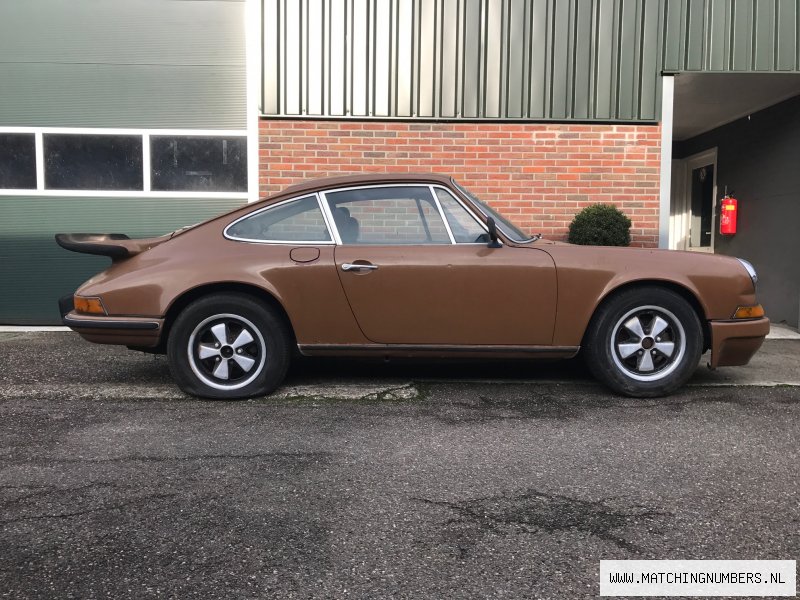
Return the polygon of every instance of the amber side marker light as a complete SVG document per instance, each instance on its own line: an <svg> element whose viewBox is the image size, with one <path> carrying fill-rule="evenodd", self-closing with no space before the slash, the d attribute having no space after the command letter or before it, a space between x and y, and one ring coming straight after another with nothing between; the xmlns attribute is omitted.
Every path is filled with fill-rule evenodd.
<svg viewBox="0 0 800 600"><path fill-rule="evenodd" d="M759 304L752 306L742 306L738 307L733 316L733 319L750 319L763 317L765 314L763 307Z"/></svg>
<svg viewBox="0 0 800 600"><path fill-rule="evenodd" d="M74 306L76 311L80 313L95 314L107 314L100 298L98 297L88 297L74 296Z"/></svg>

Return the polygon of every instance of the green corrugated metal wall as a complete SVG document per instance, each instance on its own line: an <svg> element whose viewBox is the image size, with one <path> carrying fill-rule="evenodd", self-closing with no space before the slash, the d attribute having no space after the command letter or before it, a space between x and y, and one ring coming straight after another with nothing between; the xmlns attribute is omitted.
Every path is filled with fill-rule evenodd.
<svg viewBox="0 0 800 600"><path fill-rule="evenodd" d="M109 259L68 252L57 246L53 237L55 232L123 232L135 237L158 235L221 213L240 205L242 201L199 199L118 198L16 197L0 196L0 300L0 323L29 324L60 323L56 302L59 297L73 292L78 285L110 264Z"/></svg>
<svg viewBox="0 0 800 600"><path fill-rule="evenodd" d="M0 131L4 126L211 129L246 129L245 2L205 0L1 0L0 5ZM55 196L0 196L0 323L58 323L57 297L68 293L107 264L107 259L66 252L55 244L52 234L62 231L117 231L139 236L160 234L240 205L243 200L196 198L59 197Z"/></svg>
<svg viewBox="0 0 800 600"><path fill-rule="evenodd" d="M244 129L246 125L244 2L201 0L1 0L0 15L0 125L76 127Z"/></svg>
<svg viewBox="0 0 800 600"><path fill-rule="evenodd" d="M666 0L664 17L665 45L663 68L668 71L747 72L788 72L800 70L800 2L796 0Z"/></svg>
<svg viewBox="0 0 800 600"><path fill-rule="evenodd" d="M262 112L271 116L348 117L362 118L391 117L405 118L659 121L661 70L758 71L800 71L800 0L262 0L264 24Z"/></svg>

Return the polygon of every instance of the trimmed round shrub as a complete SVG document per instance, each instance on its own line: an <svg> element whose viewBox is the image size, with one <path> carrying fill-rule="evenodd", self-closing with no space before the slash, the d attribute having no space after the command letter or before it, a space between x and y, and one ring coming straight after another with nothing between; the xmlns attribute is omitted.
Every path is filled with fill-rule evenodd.
<svg viewBox="0 0 800 600"><path fill-rule="evenodd" d="M569 227L568 241L573 244L603 246L630 246L630 234L631 220L615 206L606 204L595 204L585 208L576 215Z"/></svg>

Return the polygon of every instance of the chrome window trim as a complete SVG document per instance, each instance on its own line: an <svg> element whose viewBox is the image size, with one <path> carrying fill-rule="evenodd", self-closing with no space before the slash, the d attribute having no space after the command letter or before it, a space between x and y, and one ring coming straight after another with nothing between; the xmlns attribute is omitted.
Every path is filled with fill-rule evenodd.
<svg viewBox="0 0 800 600"><path fill-rule="evenodd" d="M325 194L329 190L318 192L320 199L320 204L326 219L329 223L333 236L334 243L341 246L343 243L341 238L329 203Z"/></svg>
<svg viewBox="0 0 800 600"><path fill-rule="evenodd" d="M470 216L479 226L484 232L488 234L488 226L479 219L476 216L453 191L442 185L438 184L433 184L430 188L438 188L447 192ZM488 244L481 242L456 242L452 235L453 243L457 245L476 245L485 246ZM450 231L449 224L442 208L443 217ZM438 199L434 192L437 202L441 206Z"/></svg>
<svg viewBox="0 0 800 600"><path fill-rule="evenodd" d="M429 191L433 199L448 234L451 244L455 246L456 242L449 223L447 219L442 206L437 195L434 191L434 185L428 185Z"/></svg>
<svg viewBox="0 0 800 600"><path fill-rule="evenodd" d="M443 208L434 190L438 188L448 192L453 199L467 212L484 231L488 234L488 229L460 195L455 193L443 184L419 181L412 183L398 183L355 185L312 192L299 196L292 197L248 213L228 224L223 231L223 235L226 239L237 242L268 245L325 246L345 245L342 241L335 223L327 194L354 190L393 187L416 187L427 188L430 195L448 234L451 246L486 246L481 242L456 242ZM311 196L315 196L331 239L327 241L260 240L256 239L236 237L228 234L228 229L237 223L247 218ZM387 243L370 243L368 244L353 244L360 246L392 246L405 247L424 246L439 247L449 244L441 243L391 244ZM478 212L485 217L486 215L477 207Z"/></svg>
<svg viewBox="0 0 800 600"><path fill-rule="evenodd" d="M324 201L325 208L330 216L333 229L335 233L335 240L338 245L360 246L367 247L376 246L411 247L417 246L436 247L440 247L446 245L456 245L445 216L442 211L441 207L435 194L432 189L436 184L426 183L422 181L412 183L374 184L358 185L324 190L319 192ZM409 187L426 188L431 196L433 201L433 205L438 209L439 215L443 222L449 237L451 243L425 243L403 244L379 243L345 244L341 241L338 230L333 219L332 212L327 194L332 193L344 192L353 190L383 188L388 187Z"/></svg>
<svg viewBox="0 0 800 600"><path fill-rule="evenodd" d="M223 231L223 236L227 239L232 241L256 244L273 245L316 246L325 245L337 245L338 233L334 236L330 221L325 211L318 192L313 192L304 195L293 197L248 213L228 224ZM228 234L228 230L233 226L239 222L259 214L279 207L294 202L313 197L316 199L329 235L332 239L325 241L315 241L275 240L261 240L257 239L236 237Z"/></svg>

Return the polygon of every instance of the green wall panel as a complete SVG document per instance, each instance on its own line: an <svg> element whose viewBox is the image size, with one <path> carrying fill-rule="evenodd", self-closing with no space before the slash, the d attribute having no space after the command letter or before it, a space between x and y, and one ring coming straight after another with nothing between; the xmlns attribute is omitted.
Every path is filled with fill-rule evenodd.
<svg viewBox="0 0 800 600"><path fill-rule="evenodd" d="M99 127L241 129L246 128L245 9L244 1L188 0L1 0L0 15L0 126Z"/></svg>
<svg viewBox="0 0 800 600"><path fill-rule="evenodd" d="M25 65L0 63L0 80L2 84L0 107L0 126L153 128L245 129L245 71L213 66L197 68L163 65L121 65L39 64Z"/></svg>
<svg viewBox="0 0 800 600"><path fill-rule="evenodd" d="M661 21L665 0L263 0L263 67L262 110L265 115L358 118L382 117L460 119L655 120L660 96Z"/></svg>
<svg viewBox="0 0 800 600"><path fill-rule="evenodd" d="M489 119L659 121L661 71L800 71L800 0L263 0L263 63L262 112L266 115L287 117Z"/></svg>
<svg viewBox="0 0 800 600"><path fill-rule="evenodd" d="M73 292L77 286L109 264L109 259L70 252L59 247L53 239L56 232L121 232L136 238L159 235L230 210L244 203L240 200L214 199L11 197L0 197L0 324L61 324L56 304L59 297Z"/></svg>
<svg viewBox="0 0 800 600"><path fill-rule="evenodd" d="M800 23L800 2L796 0L664 0L664 40L665 44L663 67L667 71L749 72L800 71L800 42L798 38L798 27Z"/></svg>

